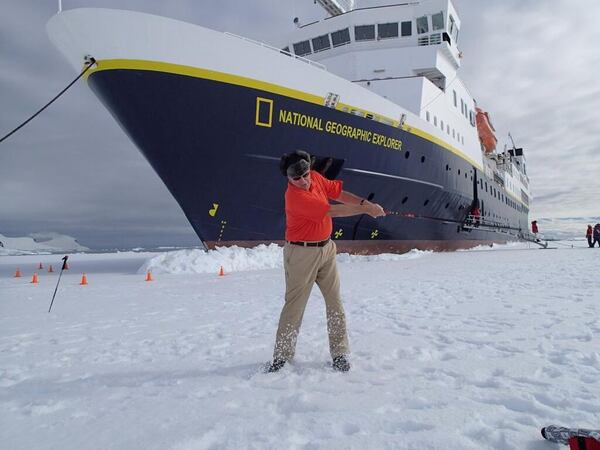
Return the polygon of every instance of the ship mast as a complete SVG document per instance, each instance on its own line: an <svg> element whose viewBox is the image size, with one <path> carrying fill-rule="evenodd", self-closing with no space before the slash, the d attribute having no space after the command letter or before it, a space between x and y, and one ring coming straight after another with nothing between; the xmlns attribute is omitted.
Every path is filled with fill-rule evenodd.
<svg viewBox="0 0 600 450"><path fill-rule="evenodd" d="M355 5L355 0L313 0L325 9L331 16L335 16L343 14L350 11L354 9Z"/></svg>

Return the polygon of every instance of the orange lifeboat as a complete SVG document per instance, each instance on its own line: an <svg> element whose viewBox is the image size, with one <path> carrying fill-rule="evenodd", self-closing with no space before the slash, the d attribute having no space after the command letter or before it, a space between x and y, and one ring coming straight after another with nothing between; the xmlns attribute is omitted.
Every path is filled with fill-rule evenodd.
<svg viewBox="0 0 600 450"><path fill-rule="evenodd" d="M476 123L479 136L481 142L486 154L492 153L496 148L497 143L497 139L495 136L495 130L491 123L489 118L488 113L477 107L476 108Z"/></svg>

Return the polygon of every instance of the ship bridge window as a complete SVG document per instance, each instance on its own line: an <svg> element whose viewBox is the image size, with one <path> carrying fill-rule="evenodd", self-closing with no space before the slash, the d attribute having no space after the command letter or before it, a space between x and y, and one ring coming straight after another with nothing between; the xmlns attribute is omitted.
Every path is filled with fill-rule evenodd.
<svg viewBox="0 0 600 450"><path fill-rule="evenodd" d="M294 43L293 46L295 55L299 56L303 56L307 54L310 54L311 52L310 42L307 40L302 42Z"/></svg>
<svg viewBox="0 0 600 450"><path fill-rule="evenodd" d="M393 23L377 24L378 32L378 39L381 39L398 37L398 23L397 22Z"/></svg>
<svg viewBox="0 0 600 450"><path fill-rule="evenodd" d="M331 44L329 38L329 34L324 34L326 35L319 36L312 39L312 46L315 53L321 51L326 50L331 48Z"/></svg>
<svg viewBox="0 0 600 450"><path fill-rule="evenodd" d="M412 22L410 21L405 21L401 23L401 36L405 37L406 36L411 36L412 34Z"/></svg>
<svg viewBox="0 0 600 450"><path fill-rule="evenodd" d="M423 16L416 19L417 26L417 30L418 34L421 34L426 33L429 31L428 26L428 20L427 16Z"/></svg>
<svg viewBox="0 0 600 450"><path fill-rule="evenodd" d="M361 25L359 26L355 26L355 40L358 41L375 40L375 25Z"/></svg>
<svg viewBox="0 0 600 450"><path fill-rule="evenodd" d="M434 31L437 30L443 30L444 28L444 19L443 12L439 12L441 13L433 14L432 17L432 28Z"/></svg>
<svg viewBox="0 0 600 450"><path fill-rule="evenodd" d="M344 28L346 29L339 30L335 32L331 33L331 37L333 45L333 47L335 47L347 44L351 42L349 30L349 28Z"/></svg>

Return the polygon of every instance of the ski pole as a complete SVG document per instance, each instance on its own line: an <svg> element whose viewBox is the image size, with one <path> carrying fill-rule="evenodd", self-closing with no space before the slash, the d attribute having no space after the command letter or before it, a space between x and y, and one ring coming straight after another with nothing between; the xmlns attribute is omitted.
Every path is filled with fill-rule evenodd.
<svg viewBox="0 0 600 450"><path fill-rule="evenodd" d="M66 267L67 263L68 256L66 255L61 259L63 260L63 264L61 269L57 283L52 299L48 312L49 314L50 312L53 304L57 291L60 281L62 274Z"/></svg>

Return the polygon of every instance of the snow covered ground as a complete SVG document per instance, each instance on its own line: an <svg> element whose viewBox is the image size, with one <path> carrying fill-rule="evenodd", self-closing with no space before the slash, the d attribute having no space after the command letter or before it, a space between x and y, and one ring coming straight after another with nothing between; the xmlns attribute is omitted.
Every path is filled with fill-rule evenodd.
<svg viewBox="0 0 600 450"><path fill-rule="evenodd" d="M415 252L400 256L360 257L339 256L343 295L348 319L353 367L349 373L335 373L329 368L324 307L319 290L314 290L306 312L295 361L276 374L263 374L260 367L270 359L284 288L280 249L273 246L250 251L231 249L209 254L193 251L154 254L127 253L71 255L69 272L64 272L52 312L47 312L58 274L39 271L40 284L29 283L40 262L60 267L60 255L0 257L0 448L13 449L456 449L464 450L499 449L530 450L556 449L560 446L543 441L538 430L548 424L593 428L600 425L600 287L597 282L600 251L578 244L555 243L558 249L543 250L517 245L450 253ZM156 281L144 282L145 269L152 268ZM88 286L79 286L82 271L87 273ZM13 278L17 266L24 277ZM216 276L221 264L227 275Z"/></svg>

